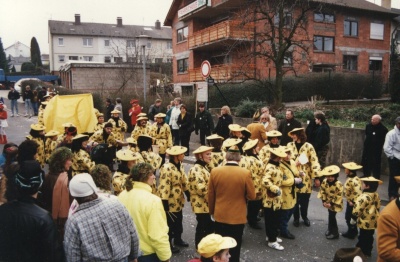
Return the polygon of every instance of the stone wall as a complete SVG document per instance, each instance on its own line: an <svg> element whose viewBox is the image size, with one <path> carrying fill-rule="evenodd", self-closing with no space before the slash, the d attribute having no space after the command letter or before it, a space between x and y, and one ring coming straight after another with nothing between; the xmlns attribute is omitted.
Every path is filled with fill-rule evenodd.
<svg viewBox="0 0 400 262"><path fill-rule="evenodd" d="M343 163L352 161L360 164L362 155L364 138L365 138L365 132L363 129L351 128L337 127L331 126L329 150L327 157L326 164L335 164L341 167L342 162ZM241 118L233 117L233 122L242 126L246 126L252 122L252 119L246 118ZM382 174L389 174L388 168L387 159L384 153L382 153ZM214 116L214 122L217 123L218 119ZM308 125L304 122L303 125L305 127Z"/></svg>

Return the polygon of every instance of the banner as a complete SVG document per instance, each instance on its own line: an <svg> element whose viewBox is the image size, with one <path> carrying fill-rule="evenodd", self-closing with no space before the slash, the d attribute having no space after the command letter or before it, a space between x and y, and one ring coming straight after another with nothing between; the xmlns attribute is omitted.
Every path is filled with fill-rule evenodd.
<svg viewBox="0 0 400 262"><path fill-rule="evenodd" d="M52 130L56 130L60 132L60 134L64 133L64 129L62 124L69 122L74 124L77 128L78 134L85 132L93 132L95 126L97 122L97 119L95 115L93 103L93 99L91 94L80 94L76 95L66 95L60 96L58 95L52 98L48 103L44 112L44 124L46 128L46 132Z"/></svg>

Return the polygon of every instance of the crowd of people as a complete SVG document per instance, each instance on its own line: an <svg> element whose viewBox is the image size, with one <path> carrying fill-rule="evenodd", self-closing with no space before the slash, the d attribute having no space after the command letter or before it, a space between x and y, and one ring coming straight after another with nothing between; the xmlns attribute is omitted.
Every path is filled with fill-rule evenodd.
<svg viewBox="0 0 400 262"><path fill-rule="evenodd" d="M216 125L203 103L199 103L199 111L193 117L179 98L175 98L169 109L164 113L161 107L162 101L157 99L146 114L137 99L132 99L128 113L131 118L130 127L124 122L121 99L117 98L115 105L107 98L105 114L95 111L98 122L91 132L79 133L74 123L63 123L64 134L54 130L47 130L39 116L37 124L32 124L26 140L19 145L9 143L5 145L0 163L2 170L0 193L0 261L170 261L173 254L191 245L183 237L183 206L188 201L197 220L194 236L194 246L200 256L193 261L240 261L241 247L245 223L255 229L262 229L259 223L263 219L267 246L280 252L291 244L282 240L297 238L287 229L292 216L294 227L311 226L308 209L313 187L319 188L318 196L327 212L328 227L324 236L329 240L339 239L340 234L336 219L336 214L343 211L348 229L342 236L351 239L358 238L354 248L363 256L371 256L375 231L378 227L378 255L382 261L399 261L399 224L395 215L400 208L396 178L400 159L400 117L396 119L394 130L387 132L381 123L380 115L374 115L366 129L363 158L364 166L353 162L341 163L347 178L344 186L339 180L340 166L326 162L330 142L330 128L324 113L318 110L306 129L297 121L293 109L286 110L285 118L278 122L265 106L254 117L254 122L245 127L234 123L228 106L222 107ZM380 198L376 190L380 184L380 162L367 160L376 156L366 149L384 150L389 159L390 176L388 193L394 200L380 217ZM196 160L187 173L182 164L189 151L189 142L192 131L200 135L201 145L192 152ZM51 96L44 95L38 114L42 115ZM357 170L364 170L362 178L357 176ZM48 164L48 175L42 170ZM127 136L129 128L133 131Z"/></svg>

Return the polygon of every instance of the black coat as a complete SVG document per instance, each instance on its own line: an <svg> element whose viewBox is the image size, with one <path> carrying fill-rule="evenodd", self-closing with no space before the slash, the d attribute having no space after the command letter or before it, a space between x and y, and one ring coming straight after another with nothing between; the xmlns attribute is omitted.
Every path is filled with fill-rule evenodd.
<svg viewBox="0 0 400 262"><path fill-rule="evenodd" d="M202 112L199 111L196 115L195 120L195 129L196 131L203 130L214 130L214 125L212 117L210 113L206 110L205 110Z"/></svg>
<svg viewBox="0 0 400 262"><path fill-rule="evenodd" d="M233 120L231 115L225 114L220 116L217 124L215 128L213 133L215 133L221 136L225 139L229 138L229 131L230 133L229 126L231 124L233 124Z"/></svg>
<svg viewBox="0 0 400 262"><path fill-rule="evenodd" d="M330 141L330 128L328 124L324 123L320 124L322 125L317 125L317 127L314 133L314 138L312 144L317 152L323 149L323 147L329 143Z"/></svg>
<svg viewBox="0 0 400 262"><path fill-rule="evenodd" d="M366 125L365 132L365 138L362 159L362 163L360 164L364 165L370 161L371 161L371 158L377 158L381 159L381 156L384 143L386 135L388 131L388 130L382 123L376 124L378 125L373 125L370 123Z"/></svg>
<svg viewBox="0 0 400 262"><path fill-rule="evenodd" d="M194 130L192 117L190 113L188 112L187 111L183 119L181 113L178 118L177 123L179 126L179 135L182 136L189 136Z"/></svg>
<svg viewBox="0 0 400 262"><path fill-rule="evenodd" d="M59 243L57 229L50 214L45 210L36 205L36 200L28 195L16 201L7 202L0 207L0 261L62 261L62 249Z"/></svg>
<svg viewBox="0 0 400 262"><path fill-rule="evenodd" d="M290 120L286 120L288 119L281 120L279 125L278 127L278 131L282 133L281 142L280 140L280 145L285 146L290 142L292 142L292 138L288 135L289 132L296 128L301 128L302 126L300 122L293 118Z"/></svg>
<svg viewBox="0 0 400 262"><path fill-rule="evenodd" d="M9 91L8 95L8 99L11 100L18 100L20 97L20 95L18 91L14 90L15 91Z"/></svg>

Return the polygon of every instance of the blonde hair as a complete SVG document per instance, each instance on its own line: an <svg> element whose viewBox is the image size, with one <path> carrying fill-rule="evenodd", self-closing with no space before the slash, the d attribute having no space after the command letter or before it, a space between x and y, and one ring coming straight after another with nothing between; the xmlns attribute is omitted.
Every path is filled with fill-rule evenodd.
<svg viewBox="0 0 400 262"><path fill-rule="evenodd" d="M224 106L220 109L223 110L227 111L226 112L226 114L231 115L231 112L229 107L228 106Z"/></svg>

